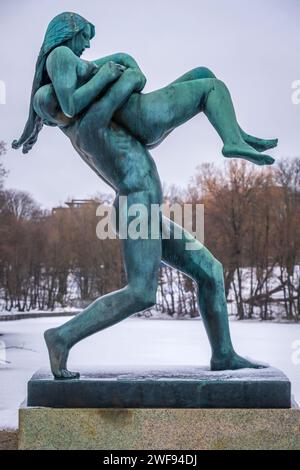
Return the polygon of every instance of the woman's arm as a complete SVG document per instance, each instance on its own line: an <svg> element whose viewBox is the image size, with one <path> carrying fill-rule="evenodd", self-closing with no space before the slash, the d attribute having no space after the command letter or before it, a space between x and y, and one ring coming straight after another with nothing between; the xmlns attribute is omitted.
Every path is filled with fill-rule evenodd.
<svg viewBox="0 0 300 470"><path fill-rule="evenodd" d="M120 52L93 61L94 63L100 67L102 66L109 61L113 61L114 62L122 65L127 68L133 69L138 73L140 74L140 89L136 91L141 91L144 87L146 83L146 78L134 58L128 54Z"/></svg>
<svg viewBox="0 0 300 470"><path fill-rule="evenodd" d="M93 102L98 95L110 84L120 77L124 70L123 67L110 61L106 62L87 83L77 89L77 66L79 60L68 47L60 46L53 51L49 56L47 60L47 71L52 83L60 105L63 112L66 116L71 118L77 115Z"/></svg>

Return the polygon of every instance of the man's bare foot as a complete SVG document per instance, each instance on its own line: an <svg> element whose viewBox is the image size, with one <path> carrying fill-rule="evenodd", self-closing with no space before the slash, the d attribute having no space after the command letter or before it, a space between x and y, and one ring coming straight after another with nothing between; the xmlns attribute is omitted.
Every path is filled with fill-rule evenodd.
<svg viewBox="0 0 300 470"><path fill-rule="evenodd" d="M55 379L77 379L80 375L76 372L72 372L67 370L67 362L69 351L63 340L57 331L57 329L53 328L45 331L44 336L46 344L48 349L50 361L51 369Z"/></svg>
<svg viewBox="0 0 300 470"><path fill-rule="evenodd" d="M249 161L258 165L269 165L273 164L275 160L271 156L257 152L256 150L245 142L242 142L235 145L224 145L222 152L225 157L230 158L240 158L245 159Z"/></svg>
<svg viewBox="0 0 300 470"><path fill-rule="evenodd" d="M231 370L235 370L245 368L251 368L258 369L267 367L267 365L250 361L240 356L234 352L226 357L221 359L217 359L211 358L211 371Z"/></svg>

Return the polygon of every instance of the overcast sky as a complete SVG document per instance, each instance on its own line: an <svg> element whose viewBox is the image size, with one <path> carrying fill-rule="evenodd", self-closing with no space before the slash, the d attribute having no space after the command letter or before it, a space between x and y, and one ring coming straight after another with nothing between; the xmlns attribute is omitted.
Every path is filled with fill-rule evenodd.
<svg viewBox="0 0 300 470"><path fill-rule="evenodd" d="M300 105L291 104L291 85L294 80L300 80L300 0L295 0L93 0L0 0L0 79L6 82L6 105L0 105L0 138L9 143L21 135L28 113L28 105L36 59L49 21L57 14L66 11L75 11L96 25L96 36L83 58L92 59L123 50L135 57L148 79L145 92L165 85L190 69L200 65L208 66L227 84L231 92L240 123L248 131L262 137L278 137L280 141L278 148L270 153L275 157L300 155ZM5 185L30 192L39 202L48 207L62 203L69 197L84 198L99 192L110 192L109 188L81 160L66 137L58 129L44 127L33 150L26 157L19 151L10 150L1 160L10 172ZM162 145L152 151L163 181L185 186L198 164L211 160L222 165L221 141L203 114L171 133Z"/></svg>

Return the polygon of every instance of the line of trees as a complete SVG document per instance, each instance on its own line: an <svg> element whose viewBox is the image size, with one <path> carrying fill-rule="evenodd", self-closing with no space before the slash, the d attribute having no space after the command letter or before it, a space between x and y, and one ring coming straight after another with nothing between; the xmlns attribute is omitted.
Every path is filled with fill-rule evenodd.
<svg viewBox="0 0 300 470"><path fill-rule="evenodd" d="M118 240L99 240L96 236L96 204L103 202L99 196L97 202L49 211L42 210L29 194L22 191L3 188L4 168L0 167L0 295L2 307L8 311L27 311L32 309L51 310L58 306L66 307L77 301L81 307L97 297L124 285L124 277ZM5 148L3 144L0 148L4 152Z"/></svg>
<svg viewBox="0 0 300 470"><path fill-rule="evenodd" d="M83 306L91 300L121 286L123 273L121 266L121 257L119 251L119 245L117 240L97 240L96 235L95 204L88 204L80 208L72 208L50 213L46 213L36 206L28 194L13 190L5 191L4 205L0 213L1 224L0 261L1 259L0 282L2 302L7 311L15 310L22 311L33 309L53 309L58 306L64 307L72 305L72 301L80 300L79 305Z"/></svg>
<svg viewBox="0 0 300 470"><path fill-rule="evenodd" d="M185 190L173 186L165 189L165 200L169 203L203 203L205 208L205 244L223 264L229 311L241 319L258 317L266 321L279 315L290 320L300 321L300 158L283 159L276 167L259 169L243 161L230 161L221 169L211 164L205 164L197 168L194 176ZM47 310L57 307L84 306L99 296L123 286L126 281L121 255L119 240L99 240L96 236L96 205L107 201L106 196L99 196L88 203L45 211L25 192L5 188L2 183L6 173L0 163L0 300L2 308L9 311L15 310L24 311L32 309ZM168 267L162 267L160 271L156 311L171 316L198 316L197 298L194 284L189 278ZM6 152L4 144L0 142L0 153Z"/></svg>
<svg viewBox="0 0 300 470"><path fill-rule="evenodd" d="M278 317L300 322L300 158L283 159L275 166L259 169L244 161L230 161L221 169L212 164L204 164L198 167L187 189L183 190L173 186L164 191L165 198L170 204L177 203L204 204L205 212L205 244L222 263L224 268L225 286L229 312L241 319L259 318L263 320L270 320ZM189 279L180 273L165 267L161 272L156 310L169 315L198 315L195 286Z"/></svg>
<svg viewBox="0 0 300 470"><path fill-rule="evenodd" d="M260 169L243 161L233 161L226 165L223 172L212 165L203 165L199 168L188 190L188 196L194 202L201 200L205 207L205 240L208 247L224 265L226 293L235 306L235 312L240 319L251 318L258 315L263 320L271 319L277 313L291 320L300 320L300 158L282 159L276 166Z"/></svg>

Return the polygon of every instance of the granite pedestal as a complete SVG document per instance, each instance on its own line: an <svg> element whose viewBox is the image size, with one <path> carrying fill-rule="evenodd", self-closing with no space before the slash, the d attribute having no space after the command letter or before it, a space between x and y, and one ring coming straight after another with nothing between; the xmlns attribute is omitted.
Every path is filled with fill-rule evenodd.
<svg viewBox="0 0 300 470"><path fill-rule="evenodd" d="M91 449L118 450L221 449L300 449L300 408L291 408L290 382L280 371L270 368L257 370L249 369L234 371L212 372L204 368L186 367L177 369L104 369L99 372L81 370L80 380L65 381L55 380L46 372L39 372L28 382L28 404L20 409L19 422L19 449Z"/></svg>

